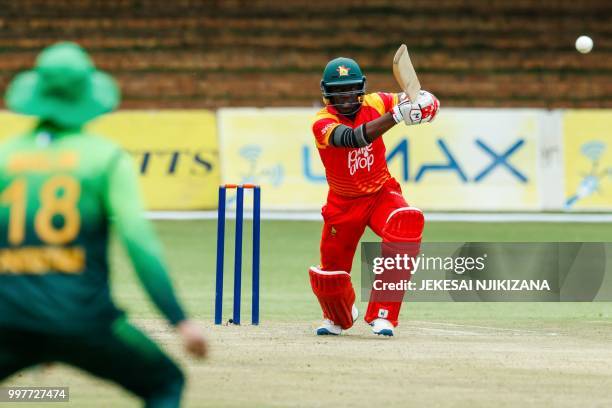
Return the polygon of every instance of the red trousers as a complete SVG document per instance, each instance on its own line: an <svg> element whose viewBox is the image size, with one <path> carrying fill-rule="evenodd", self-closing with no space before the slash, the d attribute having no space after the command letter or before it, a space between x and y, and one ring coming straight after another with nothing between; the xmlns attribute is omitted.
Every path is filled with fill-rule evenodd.
<svg viewBox="0 0 612 408"><path fill-rule="evenodd" d="M371 228L376 234L384 239L383 230L392 212L397 209L409 206L402 195L401 188L398 182L392 177L377 193L363 197L351 198L339 196L329 191L327 202L322 211L324 223L320 248L321 256L321 269L328 271L342 271L351 272L353 258L358 244L367 226ZM379 317L387 318L393 325L397 325L397 319L402 302L376 302L371 299L365 319L368 323Z"/></svg>

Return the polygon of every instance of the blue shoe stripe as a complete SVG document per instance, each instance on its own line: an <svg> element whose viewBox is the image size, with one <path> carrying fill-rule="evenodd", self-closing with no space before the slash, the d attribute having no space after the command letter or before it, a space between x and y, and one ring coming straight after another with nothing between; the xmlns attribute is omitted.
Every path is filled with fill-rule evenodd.
<svg viewBox="0 0 612 408"><path fill-rule="evenodd" d="M316 335L338 335L336 334L331 332L327 329L322 327L323 328L318 328L316 331Z"/></svg>
<svg viewBox="0 0 612 408"><path fill-rule="evenodd" d="M389 336L393 336L393 330L389 329L383 329L376 333L378 335Z"/></svg>

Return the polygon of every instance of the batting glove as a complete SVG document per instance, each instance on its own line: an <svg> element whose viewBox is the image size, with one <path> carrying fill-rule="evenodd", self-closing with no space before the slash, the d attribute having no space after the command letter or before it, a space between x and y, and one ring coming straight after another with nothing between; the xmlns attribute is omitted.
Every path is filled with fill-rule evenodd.
<svg viewBox="0 0 612 408"><path fill-rule="evenodd" d="M440 103L438 99L434 95L429 92L422 90L419 94L414 102L407 100L401 102L393 108L392 113L394 119L396 123L403 121L408 125L412 125L430 122L433 121L439 109Z"/></svg>

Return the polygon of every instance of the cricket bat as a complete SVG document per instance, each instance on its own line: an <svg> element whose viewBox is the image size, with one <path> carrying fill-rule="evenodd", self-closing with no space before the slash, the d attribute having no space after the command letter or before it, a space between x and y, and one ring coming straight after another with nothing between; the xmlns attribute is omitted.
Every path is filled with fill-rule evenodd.
<svg viewBox="0 0 612 408"><path fill-rule="evenodd" d="M415 101L421 88L420 83L410 59L406 45L402 44L396 52L393 61L393 70L394 76L401 88L408 96L411 101Z"/></svg>

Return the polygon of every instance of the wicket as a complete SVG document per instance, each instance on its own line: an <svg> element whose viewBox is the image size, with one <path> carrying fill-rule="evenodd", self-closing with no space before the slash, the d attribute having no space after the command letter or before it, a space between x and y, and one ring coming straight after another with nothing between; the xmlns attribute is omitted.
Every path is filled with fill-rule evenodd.
<svg viewBox="0 0 612 408"><path fill-rule="evenodd" d="M240 324L242 269L242 241L243 223L244 189L253 189L253 207L252 282L252 325L259 325L259 290L260 268L260 207L261 191L260 186L252 184L226 184L220 186L218 196L219 203L218 208L217 241L216 283L215 300L215 324L222 324L224 261L225 222L226 190L236 188L237 192L236 201L236 214L235 239L233 317L231 323L238 325Z"/></svg>

